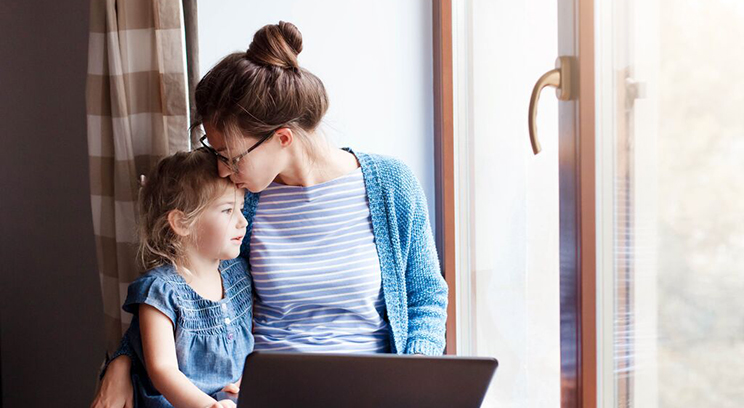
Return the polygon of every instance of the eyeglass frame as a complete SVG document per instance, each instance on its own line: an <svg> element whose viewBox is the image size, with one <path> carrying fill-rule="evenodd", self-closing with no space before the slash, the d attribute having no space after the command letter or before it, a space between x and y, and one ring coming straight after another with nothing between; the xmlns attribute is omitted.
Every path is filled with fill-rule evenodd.
<svg viewBox="0 0 744 408"><path fill-rule="evenodd" d="M282 126L265 135L265 136L244 152L236 156L231 159L223 155L211 146L205 143L205 139L207 139L207 135L202 136L199 140L203 148L213 154L224 164L230 168L233 172L237 172L239 161L248 154L254 150L267 140L271 138L278 130L287 126Z"/></svg>

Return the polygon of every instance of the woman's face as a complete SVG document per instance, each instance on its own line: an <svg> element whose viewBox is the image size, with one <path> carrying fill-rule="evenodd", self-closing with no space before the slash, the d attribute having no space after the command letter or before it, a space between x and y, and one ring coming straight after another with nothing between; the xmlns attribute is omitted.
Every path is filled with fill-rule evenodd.
<svg viewBox="0 0 744 408"><path fill-rule="evenodd" d="M276 142L277 137L273 137L260 145L254 150L240 159L237 166L237 173L229 166L218 159L218 170L221 177L228 177L239 188L244 188L254 193L262 191L277 177L284 165L285 155L279 143ZM210 145L222 155L230 159L244 153L261 139L249 136L226 138L224 134L208 123L204 123L204 127Z"/></svg>

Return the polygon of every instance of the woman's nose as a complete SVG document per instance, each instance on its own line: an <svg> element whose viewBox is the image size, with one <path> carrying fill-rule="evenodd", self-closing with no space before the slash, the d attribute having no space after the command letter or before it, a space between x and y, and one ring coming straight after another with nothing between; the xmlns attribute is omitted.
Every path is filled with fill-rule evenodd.
<svg viewBox="0 0 744 408"><path fill-rule="evenodd" d="M226 164L220 160L218 162L218 173L220 177L225 178L229 177L232 173L233 173L231 167Z"/></svg>

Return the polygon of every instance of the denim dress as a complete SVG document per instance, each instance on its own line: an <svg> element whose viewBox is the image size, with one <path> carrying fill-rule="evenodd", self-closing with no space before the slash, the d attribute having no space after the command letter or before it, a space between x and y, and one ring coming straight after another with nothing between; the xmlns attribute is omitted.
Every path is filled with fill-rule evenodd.
<svg viewBox="0 0 744 408"><path fill-rule="evenodd" d="M135 407L173 407L155 388L147 375L139 327L138 304L147 304L159 310L173 322L176 351L179 370L198 388L212 397L226 385L240 378L246 356L253 350L254 340L251 330L252 318L252 287L246 261L241 257L220 263L223 291L223 298L219 301L207 300L195 292L170 264L156 268L137 279L129 285L127 298L123 306L124 310L134 315L128 335L128 340L135 354L132 366L132 382L134 389Z"/></svg>

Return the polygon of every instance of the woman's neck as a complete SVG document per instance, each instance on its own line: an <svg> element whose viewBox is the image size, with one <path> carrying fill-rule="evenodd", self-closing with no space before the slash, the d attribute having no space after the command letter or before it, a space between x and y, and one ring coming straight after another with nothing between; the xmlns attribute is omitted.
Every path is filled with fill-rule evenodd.
<svg viewBox="0 0 744 408"><path fill-rule="evenodd" d="M318 137L314 145L308 146L301 141L296 139L290 149L290 155L289 166L277 176L275 181L284 185L310 187L342 176L355 170L359 165L354 155L331 145L324 137Z"/></svg>

